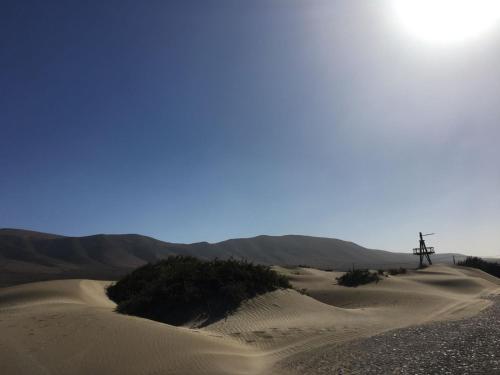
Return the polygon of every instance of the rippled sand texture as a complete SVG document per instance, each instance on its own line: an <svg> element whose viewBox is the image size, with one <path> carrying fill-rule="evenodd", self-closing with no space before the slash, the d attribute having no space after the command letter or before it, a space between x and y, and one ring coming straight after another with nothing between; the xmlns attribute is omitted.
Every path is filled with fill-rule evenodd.
<svg viewBox="0 0 500 375"><path fill-rule="evenodd" d="M254 374L267 374L286 373L284 364L300 356L334 343L342 343L356 338L367 337L389 330L437 320L450 320L473 316L491 303L481 297L498 292L498 279L476 270L436 265L421 271L385 278L381 282L356 288L338 287L335 278L340 274L310 269L275 269L289 275L296 289L306 289L307 296L292 290L272 292L246 302L231 316L202 329L176 327L143 319L121 315L114 312L114 305L105 295L106 282L86 280L71 280L40 282L0 289L0 360L3 374Z"/></svg>

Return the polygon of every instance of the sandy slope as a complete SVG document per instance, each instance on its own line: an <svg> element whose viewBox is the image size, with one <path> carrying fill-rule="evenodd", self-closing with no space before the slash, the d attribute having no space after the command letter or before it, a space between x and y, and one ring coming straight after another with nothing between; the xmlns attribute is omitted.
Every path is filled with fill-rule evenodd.
<svg viewBox="0 0 500 375"><path fill-rule="evenodd" d="M436 320L454 319L473 315L489 304L482 296L494 293L498 290L498 280L480 271L442 266L433 266L423 271L387 278L378 283L357 288L347 288L336 285L334 273L309 269L279 270L289 274L296 288L306 288L309 296L293 291L277 291L246 302L237 312L226 319L200 330L175 327L142 319L120 315L113 312L114 304L107 299L104 293L105 282L74 280L42 282L0 289L0 360L3 374L261 374L279 373L281 364L292 358L325 345L371 335L390 329Z"/></svg>
<svg viewBox="0 0 500 375"><path fill-rule="evenodd" d="M219 335L176 327L142 319L120 315L113 312L114 304L107 299L104 293L104 287L106 283L86 280L68 280L35 283L8 288L0 291L0 361L3 374L251 374L260 371L259 362L252 359L256 350Z"/></svg>

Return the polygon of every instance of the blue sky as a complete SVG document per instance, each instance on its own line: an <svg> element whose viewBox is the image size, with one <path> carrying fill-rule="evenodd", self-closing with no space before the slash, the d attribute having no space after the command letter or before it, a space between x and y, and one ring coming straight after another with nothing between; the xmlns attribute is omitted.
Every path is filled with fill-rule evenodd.
<svg viewBox="0 0 500 375"><path fill-rule="evenodd" d="M451 45L433 45L410 37L396 20L389 1L222 1L2 1L0 16L0 227L18 227L71 235L102 233L139 233L174 242L214 241L260 234L306 234L343 238L370 247L406 252L416 244L418 231L439 233L432 239L438 250L500 256L500 125L500 27L475 40Z"/></svg>

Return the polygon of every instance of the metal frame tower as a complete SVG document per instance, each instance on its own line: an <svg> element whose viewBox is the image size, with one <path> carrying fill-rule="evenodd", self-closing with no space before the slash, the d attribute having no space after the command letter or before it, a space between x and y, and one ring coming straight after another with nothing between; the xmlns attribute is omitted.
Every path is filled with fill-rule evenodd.
<svg viewBox="0 0 500 375"><path fill-rule="evenodd" d="M419 232L419 236L420 238L419 243L419 247L413 249L413 253L414 255L418 255L420 258L420 267L424 266L423 265L424 259L426 258L429 264L429 265L433 265L431 260L430 255L435 253L434 248L435 247L427 247L423 238L425 236L434 235L434 233L424 234L421 233L423 232Z"/></svg>

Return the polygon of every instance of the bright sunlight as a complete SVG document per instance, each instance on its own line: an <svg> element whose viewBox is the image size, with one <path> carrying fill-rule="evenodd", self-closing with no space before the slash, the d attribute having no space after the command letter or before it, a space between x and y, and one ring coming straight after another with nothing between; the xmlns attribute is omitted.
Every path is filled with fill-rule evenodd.
<svg viewBox="0 0 500 375"><path fill-rule="evenodd" d="M420 39L437 43L446 43L459 42L475 38L496 26L500 20L500 0L393 0L393 5L400 21L409 32Z"/></svg>

